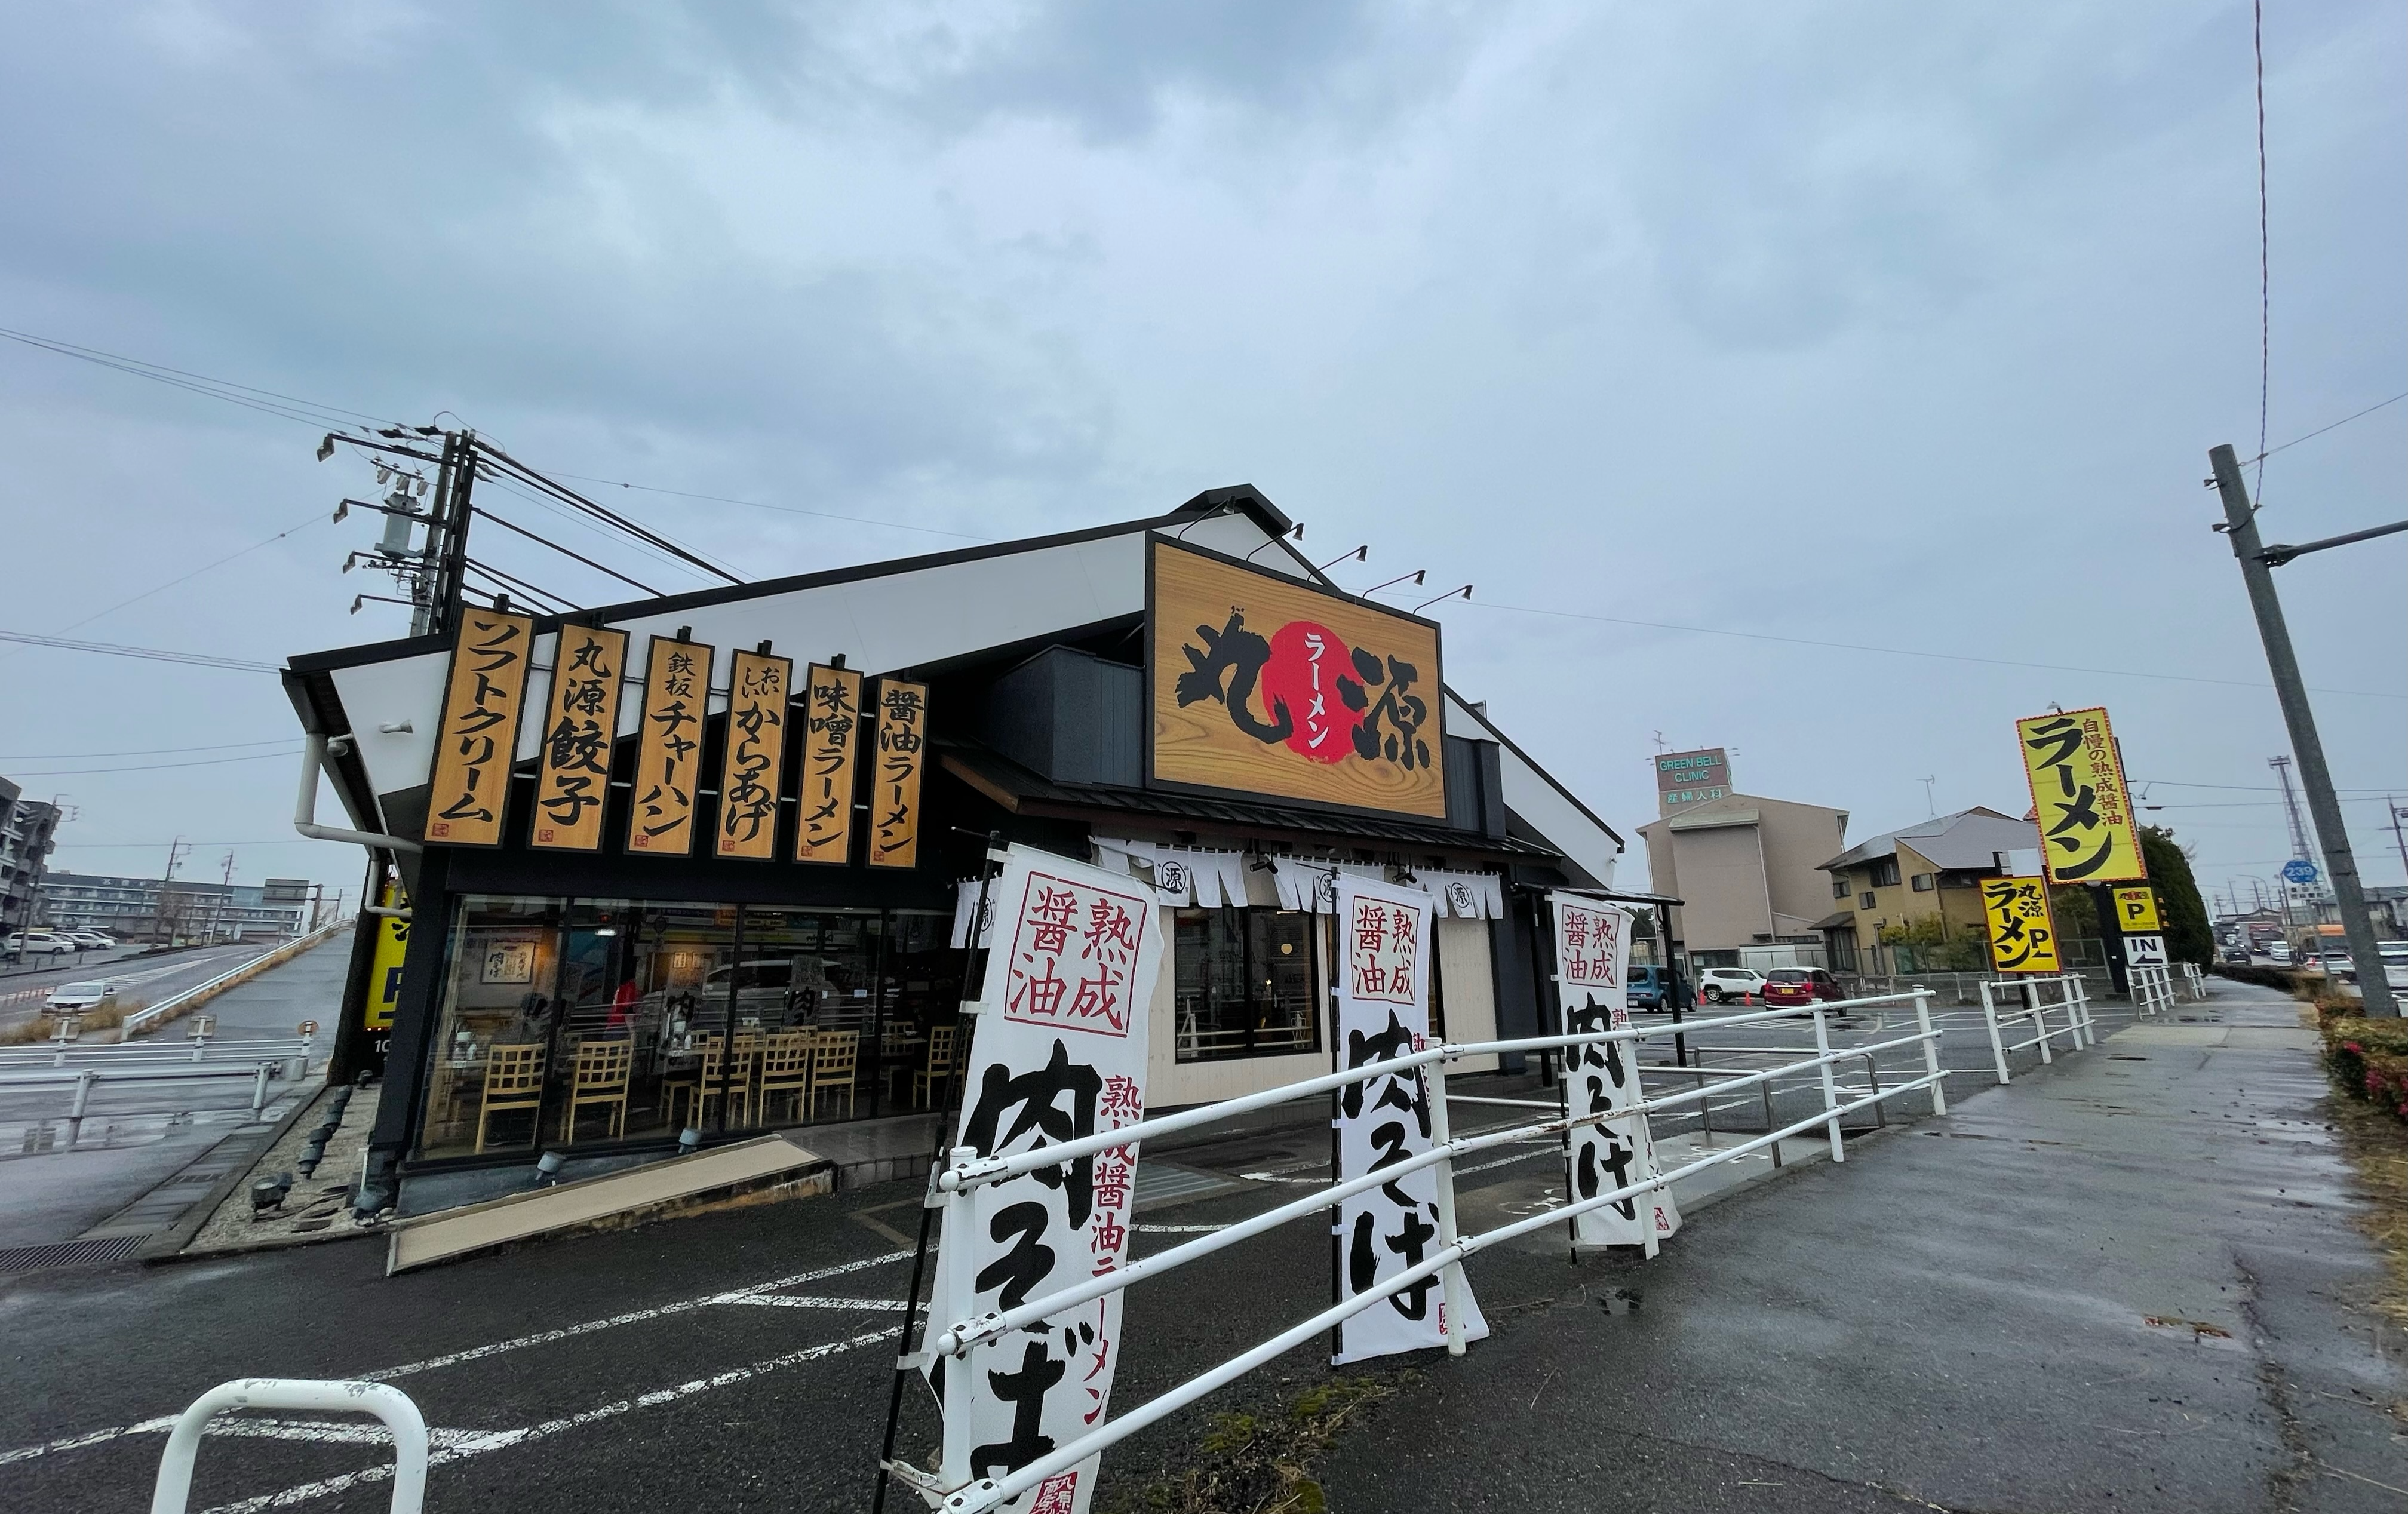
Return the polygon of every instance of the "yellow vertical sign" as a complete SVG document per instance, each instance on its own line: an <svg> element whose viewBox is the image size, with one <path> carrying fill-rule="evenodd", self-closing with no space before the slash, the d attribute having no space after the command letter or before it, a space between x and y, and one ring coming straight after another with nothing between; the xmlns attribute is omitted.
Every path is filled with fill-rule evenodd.
<svg viewBox="0 0 2408 1514"><path fill-rule="evenodd" d="M2063 969L2043 878L2009 877L1984 879L1980 886L1994 967L2000 973L2057 973Z"/></svg>
<svg viewBox="0 0 2408 1514"><path fill-rule="evenodd" d="M2105 708L2097 707L2018 720L2017 731L2040 832L2047 878L2056 884L2143 881L2147 876L2120 763Z"/></svg>
<svg viewBox="0 0 2408 1514"><path fill-rule="evenodd" d="M531 844L538 848L593 851L599 849L628 639L624 632L580 626L562 627L544 720Z"/></svg>
<svg viewBox="0 0 2408 1514"><path fill-rule="evenodd" d="M796 861L843 864L849 861L859 746L865 734L861 707L862 676L857 672L814 664L807 669L805 740L798 795L800 815L796 837Z"/></svg>
<svg viewBox="0 0 2408 1514"><path fill-rule="evenodd" d="M714 854L723 857L768 859L774 856L791 685L792 659L761 652L737 651L733 658Z"/></svg>
<svg viewBox="0 0 2408 1514"><path fill-rule="evenodd" d="M463 612L448 679L432 775L425 840L457 846L495 846L501 837L521 707L527 677L533 627L531 617L466 607Z"/></svg>
<svg viewBox="0 0 2408 1514"><path fill-rule="evenodd" d="M925 754L926 685L888 678L880 679L876 750L870 808L872 826L868 861L870 866L906 868L915 865L920 826L920 791Z"/></svg>
<svg viewBox="0 0 2408 1514"><path fill-rule="evenodd" d="M390 1031L398 1000L410 921L389 915L377 917L377 932L363 1017L364 1027L372 1031ZM396 883L387 882L379 902L388 908L407 907L407 896Z"/></svg>
<svg viewBox="0 0 2408 1514"><path fill-rule="evenodd" d="M2153 889L2144 887L2118 888L2114 893L2117 924L2124 935L2156 934L2163 928Z"/></svg>
<svg viewBox="0 0 2408 1514"><path fill-rule="evenodd" d="M654 636L650 642L643 715L638 736L638 762L630 809L627 850L636 854L684 856L690 854L700 747L713 648Z"/></svg>

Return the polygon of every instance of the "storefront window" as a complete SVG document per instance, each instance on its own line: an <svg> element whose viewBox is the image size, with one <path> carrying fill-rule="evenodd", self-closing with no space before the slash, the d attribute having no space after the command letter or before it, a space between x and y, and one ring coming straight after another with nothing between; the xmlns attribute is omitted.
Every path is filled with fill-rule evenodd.
<svg viewBox="0 0 2408 1514"><path fill-rule="evenodd" d="M429 1158L515 1153L560 1146L667 1139L689 1126L712 1134L857 1118L941 1104L953 1065L953 1014L960 1002L959 952L948 945L950 916L932 911L789 910L603 900L557 901L469 895L457 902L420 1155Z"/></svg>
<svg viewBox="0 0 2408 1514"><path fill-rule="evenodd" d="M1177 1059L1182 1062L1262 1055L1287 1055L1318 1050L1314 916L1303 912L1227 907L1176 911L1174 949L1177 1011Z"/></svg>

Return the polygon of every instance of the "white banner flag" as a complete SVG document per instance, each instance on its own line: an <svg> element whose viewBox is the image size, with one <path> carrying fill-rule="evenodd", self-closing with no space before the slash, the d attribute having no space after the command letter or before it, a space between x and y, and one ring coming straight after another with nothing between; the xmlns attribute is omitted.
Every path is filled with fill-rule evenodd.
<svg viewBox="0 0 2408 1514"><path fill-rule="evenodd" d="M1342 1067L1351 1071L1428 1046L1428 983L1434 903L1429 893L1341 874L1337 880L1337 1036ZM1338 1235L1338 1296L1343 1302L1419 1264L1438 1250L1437 1170L1426 1166L1341 1203ZM1340 1182L1404 1162L1432 1149L1428 1085L1416 1067L1347 1086L1335 1098ZM1341 1322L1333 1364L1442 1345L1458 1323L1446 1318L1440 1278L1434 1275ZM1465 1287L1465 1340L1484 1338L1489 1330Z"/></svg>
<svg viewBox="0 0 2408 1514"><path fill-rule="evenodd" d="M1632 921L1628 910L1558 893L1551 894L1561 1034L1578 1035L1629 1027L1627 966ZM1582 1127L1570 1134L1567 1150L1568 1199L1576 1203L1655 1176L1659 1169L1644 1112ZM1567 1048L1564 1062L1565 1094L1570 1114L1580 1117L1625 1107L1642 1097L1637 1041L1624 1041ZM1668 1189L1612 1203L1573 1217L1574 1243L1582 1246L1641 1245L1650 1248L1677 1231L1680 1214Z"/></svg>
<svg viewBox="0 0 2408 1514"><path fill-rule="evenodd" d="M986 967L957 1140L983 1156L1019 1153L1134 1124L1143 1119L1148 1016L1163 948L1153 890L1133 878L1015 846L992 891L995 946ZM1004 1310L1124 1265L1138 1151L1131 1144L975 1191L970 1235L943 1235L939 1248L968 1243L975 1256L973 1297L939 1300L931 1314L950 1321ZM969 1367L973 1479L1015 1471L1104 1421L1120 1344L1121 1293L1114 1293L973 1349ZM1002 1506L1017 1514L1085 1514L1099 1458L1090 1458Z"/></svg>

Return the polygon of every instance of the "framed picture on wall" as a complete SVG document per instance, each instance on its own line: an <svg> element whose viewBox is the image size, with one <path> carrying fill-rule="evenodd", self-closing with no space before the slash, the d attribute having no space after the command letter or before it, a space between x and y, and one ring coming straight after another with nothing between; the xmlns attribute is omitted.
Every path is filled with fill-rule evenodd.
<svg viewBox="0 0 2408 1514"><path fill-rule="evenodd" d="M531 982L534 975L536 944L532 942L496 942L486 949L480 971L480 982L487 984L522 984Z"/></svg>

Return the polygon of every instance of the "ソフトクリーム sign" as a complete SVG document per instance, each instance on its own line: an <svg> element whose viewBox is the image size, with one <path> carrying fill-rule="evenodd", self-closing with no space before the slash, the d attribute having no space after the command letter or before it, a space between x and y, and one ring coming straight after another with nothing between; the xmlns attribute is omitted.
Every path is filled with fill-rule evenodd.
<svg viewBox="0 0 2408 1514"><path fill-rule="evenodd" d="M1445 816L1439 632L1432 622L1344 598L1297 580L1158 537L1150 545L1149 607L1151 701L1150 777L1153 781L1441 819Z"/></svg>
<svg viewBox="0 0 2408 1514"><path fill-rule="evenodd" d="M464 611L452 660L431 778L426 840L449 845L494 846L500 842L523 698L528 674L533 624L531 617L468 608Z"/></svg>

